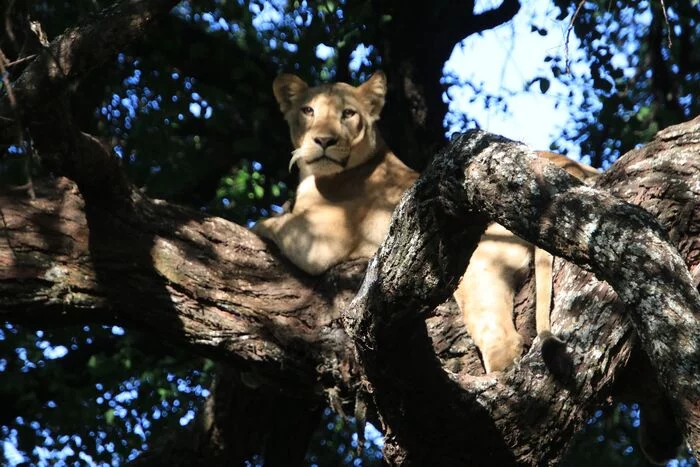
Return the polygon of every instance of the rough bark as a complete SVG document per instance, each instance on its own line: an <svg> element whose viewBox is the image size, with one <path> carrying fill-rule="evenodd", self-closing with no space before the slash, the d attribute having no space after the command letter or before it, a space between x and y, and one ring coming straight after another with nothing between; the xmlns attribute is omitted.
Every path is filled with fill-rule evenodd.
<svg viewBox="0 0 700 467"><path fill-rule="evenodd" d="M236 366L246 384L258 387L250 403L269 395L266 404L279 406L280 401L295 401L293 405L310 407L329 402L331 395L345 402L349 414L361 377L338 313L349 303L363 275L364 261L341 265L320 279L307 277L279 257L248 230L229 222L157 201L148 201L126 218L107 208L92 207L89 215L75 184L63 178L55 182L37 185L36 201L15 193L0 194L1 227L0 237L0 315L9 321L44 326L57 326L77 322L117 322L128 327L142 329L177 345L186 345L218 361ZM453 371L469 366L475 372L480 364L463 327L456 306L443 306L429 321L435 341L435 351ZM227 412L226 418L208 417L195 428L201 442L195 446L184 445L180 439L169 447L192 446L190 453L204 453L201 459L210 459L222 449L233 463L232 453L223 442L230 434L220 434L237 426L255 432L250 424L231 425L237 414L247 421L248 409L225 403L232 396L216 391L218 397L209 401L219 414ZM265 449L259 438L250 440L249 449ZM182 451L165 451L168 456L183 457ZM298 423L302 416L289 418Z"/></svg>
<svg viewBox="0 0 700 467"><path fill-rule="evenodd" d="M672 402L671 407L692 448L699 446L700 337L698 281L698 205L700 190L700 119L666 130L644 150L631 153L599 181L599 187L614 187L617 195L646 193L629 199L639 204L662 197L667 209L686 214L663 219L663 228L646 212L603 191L589 188L552 166L546 166L522 145L476 131L458 138L438 156L397 208L389 236L369 266L362 286L344 320L355 343L387 432L387 453L390 463L412 465L482 465L485 451L497 465L556 463L574 430L580 426L580 416L614 390L614 378L629 356L630 336L637 336L656 376ZM532 349L519 365L504 374L486 377L445 374L431 353L422 318L425 313L452 293L456 279L486 222L486 218L495 219L519 235L557 255L575 261L608 282L619 295L619 301L611 290L576 268L565 268L564 274L578 274L575 280L564 278L573 290L558 290L554 313L554 331L560 333L573 351L574 368L570 379L558 384ZM665 235L664 228L673 231L686 262ZM631 178L630 172L641 164L645 169L643 177Z"/></svg>

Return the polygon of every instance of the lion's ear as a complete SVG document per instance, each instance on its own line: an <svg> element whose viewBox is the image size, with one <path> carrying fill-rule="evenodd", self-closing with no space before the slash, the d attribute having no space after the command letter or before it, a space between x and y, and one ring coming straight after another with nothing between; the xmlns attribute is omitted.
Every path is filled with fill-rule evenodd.
<svg viewBox="0 0 700 467"><path fill-rule="evenodd" d="M378 118L385 102L385 98L387 91L387 81L386 76L383 72L379 71L372 75L369 79L362 84L358 88L362 96L368 104L370 111L370 115L375 118Z"/></svg>
<svg viewBox="0 0 700 467"><path fill-rule="evenodd" d="M280 106L282 113L286 113L290 108L295 97L308 88L308 84L296 75L290 74L281 74L273 81L273 92L276 99Z"/></svg>

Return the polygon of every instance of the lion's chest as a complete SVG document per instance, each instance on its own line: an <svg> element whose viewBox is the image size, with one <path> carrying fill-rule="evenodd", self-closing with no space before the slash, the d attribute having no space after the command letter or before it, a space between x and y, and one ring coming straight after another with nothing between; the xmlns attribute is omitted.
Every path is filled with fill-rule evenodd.
<svg viewBox="0 0 700 467"><path fill-rule="evenodd" d="M345 193L336 197L325 197L313 186L305 186L301 184L299 188L291 222L296 240L307 245L314 245L318 249L330 249L341 250L346 259L371 256L385 238L395 203L383 201L381 195L374 190L367 190L358 185L356 193Z"/></svg>
<svg viewBox="0 0 700 467"><path fill-rule="evenodd" d="M299 267L311 274L321 274L331 267L348 259L365 258L373 255L386 236L393 211L406 188L415 180L416 174L405 167L389 153L380 163L361 166L337 176L316 180L313 175L303 179L298 187L293 211L280 216L263 221L257 231L262 235L275 241L284 255Z"/></svg>

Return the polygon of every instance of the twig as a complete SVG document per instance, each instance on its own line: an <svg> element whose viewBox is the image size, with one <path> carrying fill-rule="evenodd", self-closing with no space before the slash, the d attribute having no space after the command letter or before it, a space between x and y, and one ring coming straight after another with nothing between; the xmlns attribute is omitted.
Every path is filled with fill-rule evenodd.
<svg viewBox="0 0 700 467"><path fill-rule="evenodd" d="M9 81L8 74L6 70L6 66L9 62L4 53L0 48L0 74L2 77L2 81L7 91L7 95L12 109L16 111L16 101L12 87Z"/></svg>
<svg viewBox="0 0 700 467"><path fill-rule="evenodd" d="M668 46L670 50L672 47L671 27L668 18L666 10L665 2L664 0L660 0L660 2L662 9L663 14L667 28L667 36Z"/></svg>
<svg viewBox="0 0 700 467"><path fill-rule="evenodd" d="M570 36L574 23L580 12L586 0L581 0L579 3L575 12L571 19L567 30L565 42L565 56L566 72L570 73L569 45Z"/></svg>
<svg viewBox="0 0 700 467"><path fill-rule="evenodd" d="M36 196L33 184L33 177L32 173L35 159L38 155L32 139L30 134L26 139L27 153L27 158L25 167L27 180L27 192L31 200L35 200Z"/></svg>
<svg viewBox="0 0 700 467"><path fill-rule="evenodd" d="M27 56L8 63L4 67L9 68L13 66L33 59L37 57L37 54L32 54Z"/></svg>

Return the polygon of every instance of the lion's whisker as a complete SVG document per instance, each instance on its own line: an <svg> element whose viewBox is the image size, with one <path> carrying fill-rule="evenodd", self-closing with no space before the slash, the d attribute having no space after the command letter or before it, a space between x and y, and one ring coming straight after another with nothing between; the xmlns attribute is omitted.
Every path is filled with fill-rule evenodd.
<svg viewBox="0 0 700 467"><path fill-rule="evenodd" d="M292 167L296 164L298 160L302 158L303 154L303 153L300 148L297 149L293 151L292 152L292 156L293 155L289 163L288 167L288 171L291 172L292 171Z"/></svg>

